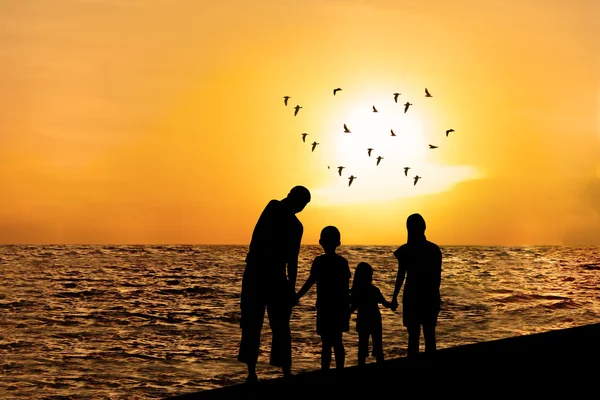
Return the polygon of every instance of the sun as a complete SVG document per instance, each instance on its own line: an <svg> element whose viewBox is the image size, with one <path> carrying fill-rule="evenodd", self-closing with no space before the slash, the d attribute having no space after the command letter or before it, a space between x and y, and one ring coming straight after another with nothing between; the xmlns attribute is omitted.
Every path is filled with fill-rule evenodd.
<svg viewBox="0 0 600 400"><path fill-rule="evenodd" d="M476 178L481 176L474 168L466 166L450 166L439 163L436 150L430 150L424 123L418 108L409 108L405 111L404 104L387 101L375 102L361 101L340 112L335 113L335 117L327 121L327 131L332 144L327 153L330 176L325 186L315 190L315 195L319 197L322 205L379 201L435 193L447 190L453 185L463 180ZM417 174L420 178L416 185L414 179Z"/></svg>
<svg viewBox="0 0 600 400"><path fill-rule="evenodd" d="M378 166L393 165L401 170L405 166L411 166L425 157L428 147L423 134L423 125L418 113L410 109L404 114L404 106L395 107L384 104L376 104L364 103L357 106L345 115L343 121L351 132L344 132L342 124L340 130L341 134L335 136L335 144L336 158L340 160L345 164L347 172L356 171L355 175L366 171L373 170L372 166L377 166L377 157L382 157Z"/></svg>

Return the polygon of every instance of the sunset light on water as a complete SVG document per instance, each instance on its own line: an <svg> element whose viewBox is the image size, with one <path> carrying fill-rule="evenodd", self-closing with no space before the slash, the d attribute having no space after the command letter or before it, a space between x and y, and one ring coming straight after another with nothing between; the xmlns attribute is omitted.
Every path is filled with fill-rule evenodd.
<svg viewBox="0 0 600 400"><path fill-rule="evenodd" d="M353 0L0 0L0 398L19 400L76 399L147 400L302 374L338 364L327 360L329 346L348 367L364 367L365 340L379 343L365 362L405 360L422 333L434 355L459 346L586 326L599 330L600 243L600 0ZM549 367L560 373L589 363L561 363L553 358L571 354L600 358L599 332L593 338L554 341ZM487 373L493 359L482 357L469 365ZM504 374L529 363L519 359L498 372ZM449 364L458 375L462 358ZM379 384L397 384L397 374ZM502 375L502 385L515 379Z"/></svg>

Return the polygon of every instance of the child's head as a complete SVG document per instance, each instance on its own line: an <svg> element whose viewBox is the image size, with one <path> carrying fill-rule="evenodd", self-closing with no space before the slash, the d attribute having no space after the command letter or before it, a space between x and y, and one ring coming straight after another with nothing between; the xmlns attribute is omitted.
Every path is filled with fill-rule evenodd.
<svg viewBox="0 0 600 400"><path fill-rule="evenodd" d="M328 226L323 228L321 232L319 243L322 246L324 250L333 250L338 247L341 243L341 235L338 229L334 226Z"/></svg>
<svg viewBox="0 0 600 400"><path fill-rule="evenodd" d="M372 283L373 273L373 269L371 265L365 262L361 262L357 265L354 276L353 286L358 285L368 285Z"/></svg>

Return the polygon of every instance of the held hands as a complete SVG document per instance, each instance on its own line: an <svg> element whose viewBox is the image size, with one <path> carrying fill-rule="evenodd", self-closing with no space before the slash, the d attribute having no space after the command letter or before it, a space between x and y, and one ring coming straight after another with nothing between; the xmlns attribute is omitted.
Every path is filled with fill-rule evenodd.
<svg viewBox="0 0 600 400"><path fill-rule="evenodd" d="M398 307L398 302L396 298L393 298L391 303L391 307L390 307L392 311L396 311Z"/></svg>

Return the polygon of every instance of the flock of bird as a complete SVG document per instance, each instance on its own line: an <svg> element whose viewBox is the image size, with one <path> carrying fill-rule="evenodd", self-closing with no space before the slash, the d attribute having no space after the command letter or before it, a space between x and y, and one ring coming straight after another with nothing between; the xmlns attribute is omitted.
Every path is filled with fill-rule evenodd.
<svg viewBox="0 0 600 400"><path fill-rule="evenodd" d="M294 108L294 116L297 116L299 112L303 107L297 104ZM408 111L409 107L414 104L407 101L404 105L404 114ZM357 177L353 175L348 176L349 181L348 186L350 186ZM397 103L399 97L402 93L393 93L394 102ZM423 177L416 175L413 178L413 186L417 184L418 180ZM285 106L288 106L288 101L292 96L283 96ZM343 124L344 133L351 133L351 131L346 124ZM332 90L334 96L343 89L338 87ZM311 151L314 151L319 143L315 141L310 145L312 146ZM309 133L301 133L302 142L306 142L306 137ZM338 172L339 176L342 176L342 170L346 167L342 166L338 166ZM433 97L427 88L425 88L425 97ZM447 129L445 132L447 138L450 133L454 132L454 129ZM405 176L408 176L408 172L411 167L404 167L404 172ZM367 148L367 153L370 158L373 148L372 148ZM437 149L439 146L429 144L429 149ZM378 156L376 165L379 165L383 157ZM373 104L372 110L375 114L379 112ZM391 136L396 136L392 128L391 130L390 128Z"/></svg>

